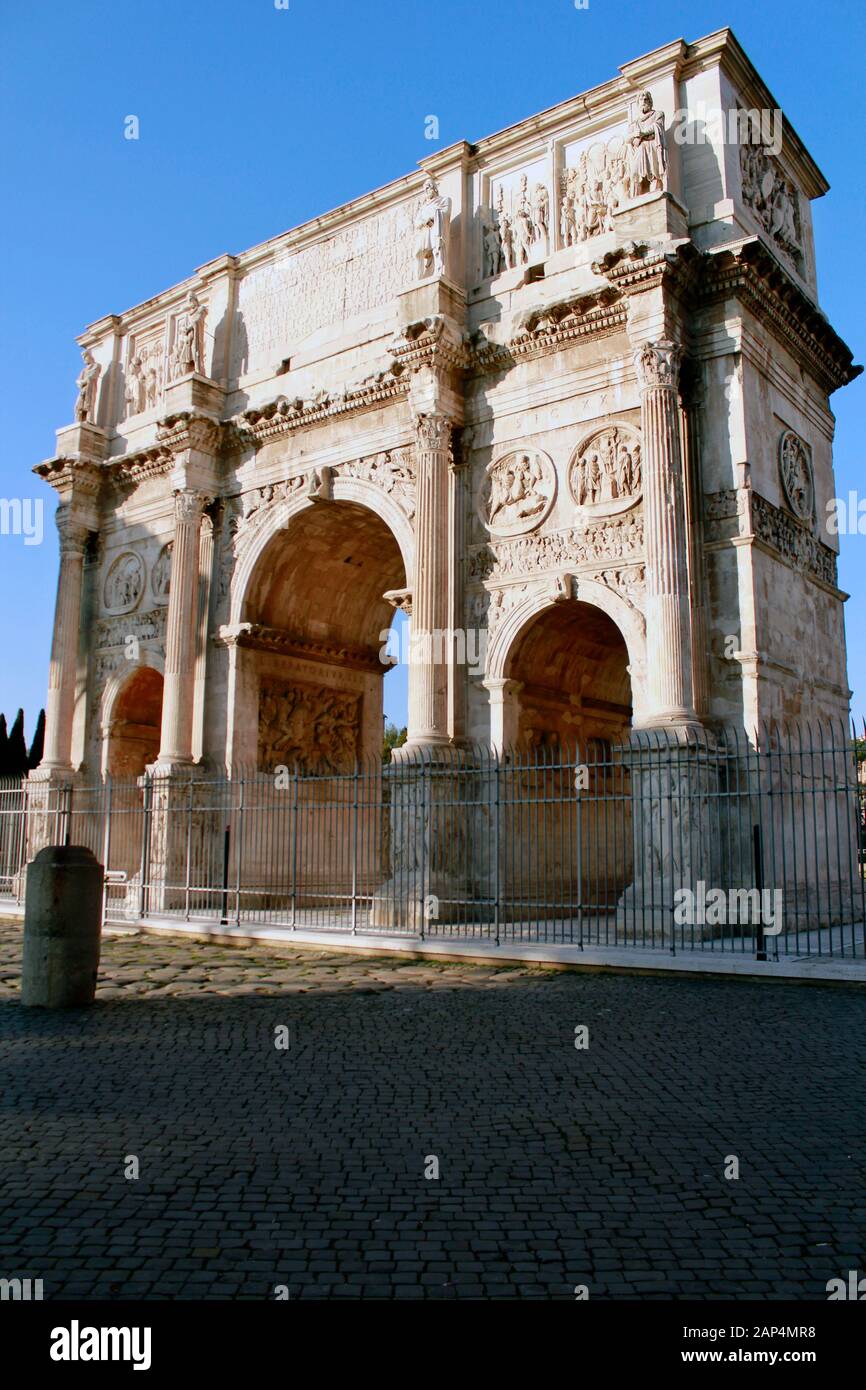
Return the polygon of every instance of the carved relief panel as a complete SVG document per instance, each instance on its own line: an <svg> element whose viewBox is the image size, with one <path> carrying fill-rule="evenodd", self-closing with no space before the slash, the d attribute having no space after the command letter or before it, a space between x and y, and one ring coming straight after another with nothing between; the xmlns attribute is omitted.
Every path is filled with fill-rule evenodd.
<svg viewBox="0 0 866 1390"><path fill-rule="evenodd" d="M623 422L598 428L580 442L574 452L568 468L568 482L570 493L582 516L601 514L614 515L627 510L636 504L642 493L641 441L637 430Z"/></svg>
<svg viewBox="0 0 866 1390"><path fill-rule="evenodd" d="M110 564L103 588L103 598L104 606L109 612L118 613L128 612L138 604L144 587L145 575L143 561L134 551L125 551L116 557Z"/></svg>
<svg viewBox="0 0 866 1390"><path fill-rule="evenodd" d="M629 177L625 125L605 138L568 147L565 152L565 166L561 172L559 209L561 245L570 246L613 229L613 212L625 202L629 193Z"/></svg>
<svg viewBox="0 0 866 1390"><path fill-rule="evenodd" d="M314 770L343 768L352 764L358 753L360 732L361 695L326 687L291 683L277 679L262 680L260 691L258 730L258 759L260 767L271 770L278 765Z"/></svg>
<svg viewBox="0 0 866 1390"><path fill-rule="evenodd" d="M799 206L799 197L796 187L784 177L777 160L767 153L761 144L741 143L740 148L740 159L742 194L743 201L776 244L796 263L802 252L802 235Z"/></svg>
<svg viewBox="0 0 866 1390"><path fill-rule="evenodd" d="M170 587L171 561L173 542L169 542L160 550L151 572L151 588L154 599L163 602L168 601Z"/></svg>
<svg viewBox="0 0 866 1390"><path fill-rule="evenodd" d="M809 451L803 440L793 430L786 430L781 436L779 442L779 470L784 496L790 509L798 519L812 526L815 514L814 477Z"/></svg>
<svg viewBox="0 0 866 1390"><path fill-rule="evenodd" d="M482 250L482 278L488 278L510 269L542 259L552 250L551 223L551 202L546 161L538 160L522 170L514 171L492 178L490 184L490 206L482 213L481 224Z"/></svg>
<svg viewBox="0 0 866 1390"><path fill-rule="evenodd" d="M556 492L556 474L551 460L537 448L511 450L489 464L480 488L477 503L478 515L490 534L504 537L522 534L539 526L551 512Z"/></svg>
<svg viewBox="0 0 866 1390"><path fill-rule="evenodd" d="M163 401L166 373L165 323L129 335L125 372L124 401L124 417L129 418L155 408Z"/></svg>

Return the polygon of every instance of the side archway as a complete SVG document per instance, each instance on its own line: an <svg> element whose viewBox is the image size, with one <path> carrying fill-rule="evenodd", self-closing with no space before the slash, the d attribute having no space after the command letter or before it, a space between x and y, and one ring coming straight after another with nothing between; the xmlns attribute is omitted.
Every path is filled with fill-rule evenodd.
<svg viewBox="0 0 866 1390"><path fill-rule="evenodd" d="M101 774L119 777L136 777L142 774L148 764L156 761L160 748L164 662L160 655L145 650L140 652L138 660L113 674L104 688L100 708Z"/></svg>
<svg viewBox="0 0 866 1390"><path fill-rule="evenodd" d="M490 704L490 735L493 746L501 750L511 745L537 746L549 743L575 743L619 737L642 717L645 701L645 623L641 611L598 580L571 579L567 584L539 584L501 618L488 645L485 682Z"/></svg>

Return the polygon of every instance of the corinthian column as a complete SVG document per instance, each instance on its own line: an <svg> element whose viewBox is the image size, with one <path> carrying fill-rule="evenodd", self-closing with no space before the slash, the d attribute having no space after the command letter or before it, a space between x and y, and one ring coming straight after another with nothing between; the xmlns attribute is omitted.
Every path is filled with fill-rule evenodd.
<svg viewBox="0 0 866 1390"><path fill-rule="evenodd" d="M451 422L443 413L433 412L416 416L416 464L417 488L415 573L412 596L412 628L409 677L408 745L448 743L448 659L452 645L449 632L449 599L451 590L448 559Z"/></svg>
<svg viewBox="0 0 866 1390"><path fill-rule="evenodd" d="M187 764L192 762L193 711L198 620L200 532L203 509L207 499L197 492L184 489L175 492L175 532L171 560L171 572L166 637L165 672L159 765Z"/></svg>
<svg viewBox="0 0 866 1390"><path fill-rule="evenodd" d="M681 351L673 342L645 343L634 355L640 388L643 443L643 486L646 568L646 602L648 694L646 725L663 726L696 723L692 682L692 641L689 599L688 541L677 383Z"/></svg>
<svg viewBox="0 0 866 1390"><path fill-rule="evenodd" d="M60 537L60 563L49 673L44 754L41 769L64 771L71 770L71 750L81 609L84 556L88 530L78 519L73 519L67 506L60 505L55 517Z"/></svg>

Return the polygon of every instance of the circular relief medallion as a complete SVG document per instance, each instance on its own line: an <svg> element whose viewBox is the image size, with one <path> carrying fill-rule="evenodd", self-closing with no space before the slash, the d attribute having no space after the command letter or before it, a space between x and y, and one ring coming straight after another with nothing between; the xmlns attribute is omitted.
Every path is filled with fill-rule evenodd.
<svg viewBox="0 0 866 1390"><path fill-rule="evenodd" d="M814 519L814 485L812 465L807 446L794 431L788 430L782 434L779 445L779 469L785 497L792 512L801 520L811 524Z"/></svg>
<svg viewBox="0 0 866 1390"><path fill-rule="evenodd" d="M107 609L114 612L126 612L135 607L141 595L144 585L144 567L141 559L135 552L127 551L119 555L112 563L107 574L104 587L104 604Z"/></svg>
<svg viewBox="0 0 866 1390"><path fill-rule="evenodd" d="M490 534L507 537L530 531L542 523L552 509L556 490L556 474L551 460L536 448L512 450L489 464L479 493L478 514Z"/></svg>
<svg viewBox="0 0 866 1390"><path fill-rule="evenodd" d="M172 542L168 542L160 551L151 571L151 589L155 599L166 601L169 595L171 564Z"/></svg>
<svg viewBox="0 0 866 1390"><path fill-rule="evenodd" d="M642 493L642 465L640 436L632 426L625 424L609 424L599 428L582 440L573 453L568 470L568 483L571 496L582 513L612 515L626 511L637 503Z"/></svg>

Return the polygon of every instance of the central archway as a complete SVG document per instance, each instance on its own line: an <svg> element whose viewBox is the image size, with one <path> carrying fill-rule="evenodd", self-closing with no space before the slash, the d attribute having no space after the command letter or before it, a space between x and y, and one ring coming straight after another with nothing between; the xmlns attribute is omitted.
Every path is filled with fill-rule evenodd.
<svg viewBox="0 0 866 1390"><path fill-rule="evenodd" d="M389 665L381 660L394 610L383 594L408 587L401 545L383 517L356 500L338 497L305 506L269 535L251 567L240 614L244 675L236 690L245 707L234 712L244 722L245 761L266 770L281 764L311 769L343 766L381 752L383 727L382 682Z"/></svg>

